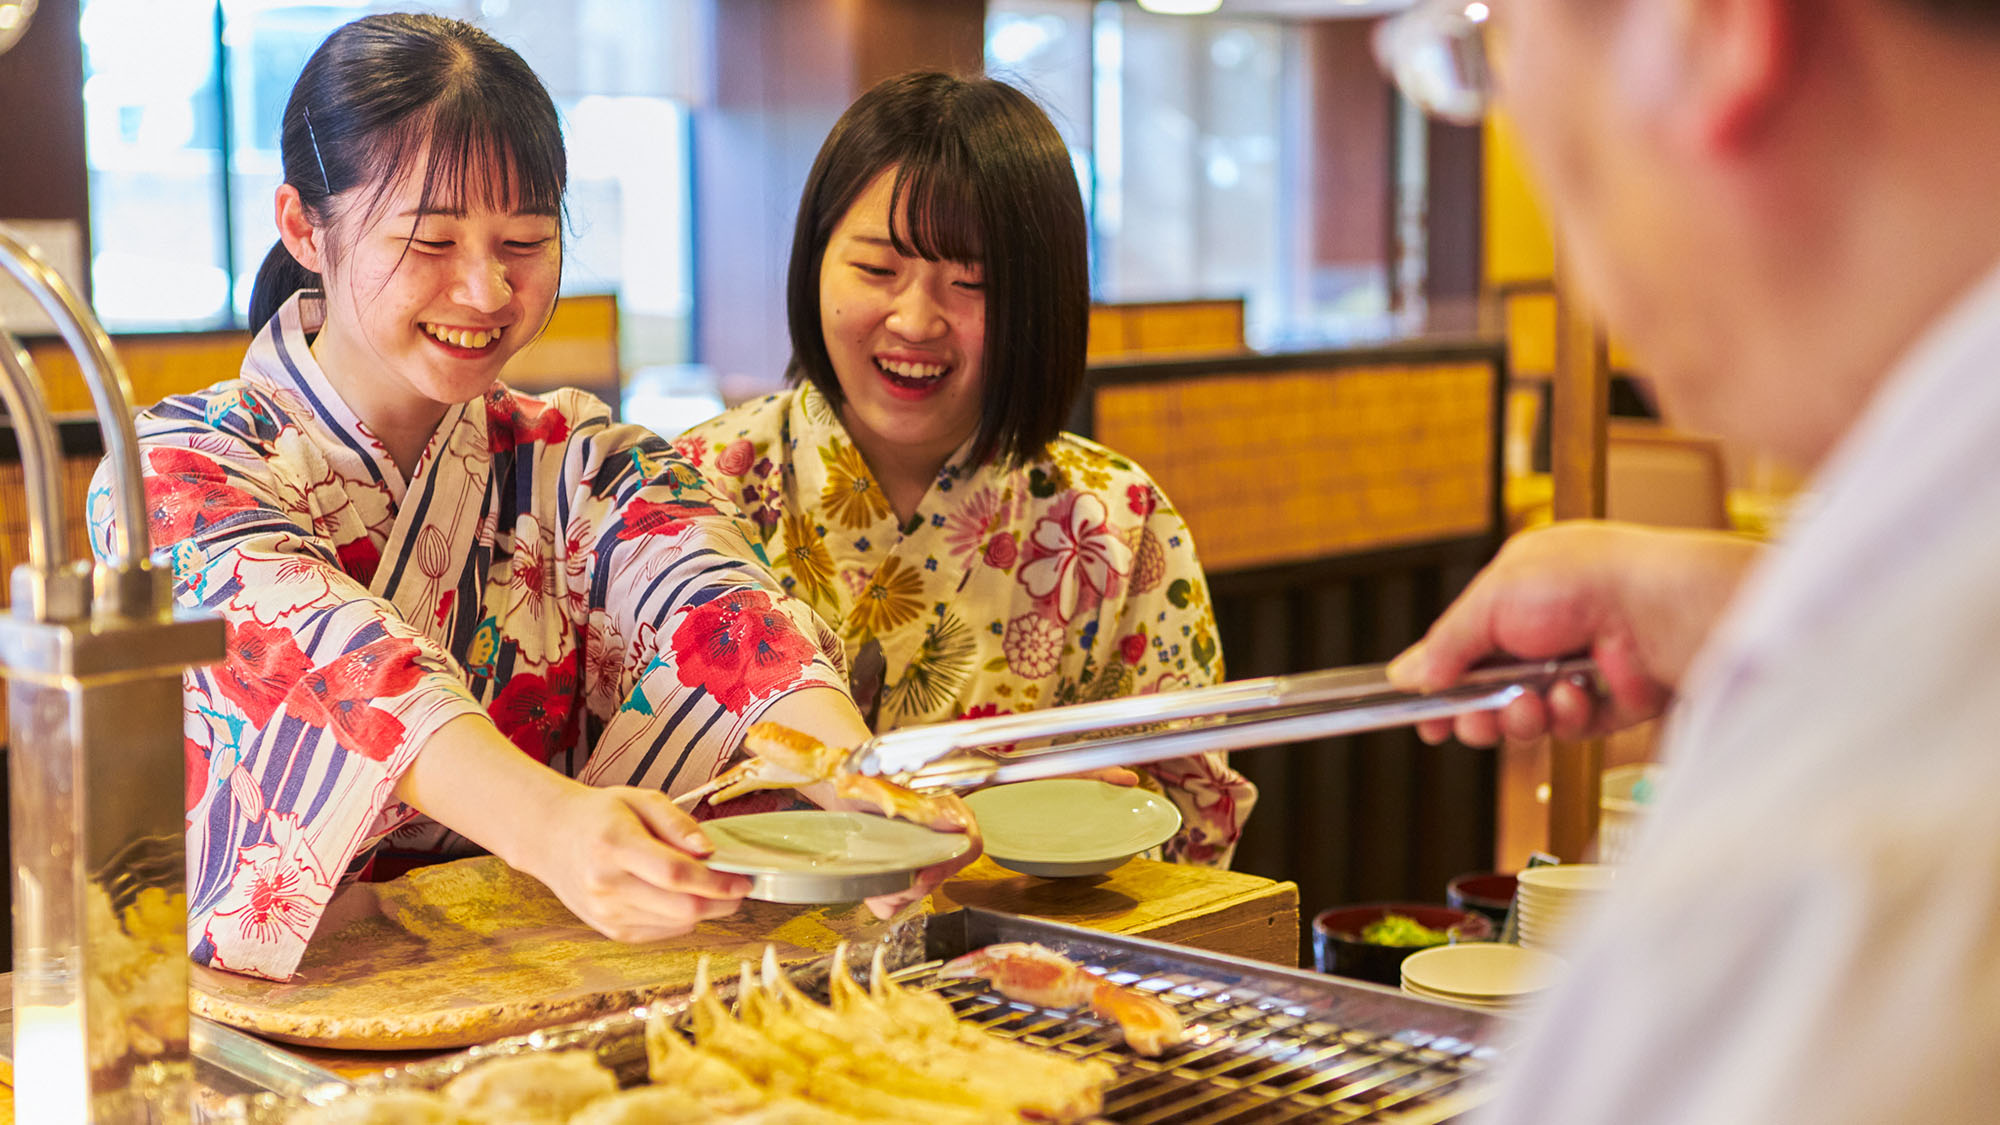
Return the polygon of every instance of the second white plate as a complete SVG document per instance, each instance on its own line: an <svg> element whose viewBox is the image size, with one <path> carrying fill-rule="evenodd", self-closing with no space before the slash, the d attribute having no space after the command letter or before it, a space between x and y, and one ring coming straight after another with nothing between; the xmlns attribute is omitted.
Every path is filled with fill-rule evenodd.
<svg viewBox="0 0 2000 1125"><path fill-rule="evenodd" d="M1119 786L1088 779L1049 779L990 787L965 798L979 822L987 853L999 865L1022 873L1044 877L1082 876L1106 872L1170 838L1182 825L1180 813L1171 802L1142 788Z"/></svg>
<svg viewBox="0 0 2000 1125"><path fill-rule="evenodd" d="M843 902L909 889L918 871L962 854L969 845L964 834L936 832L916 824L863 813L810 810L793 810L720 818L703 822L702 829L716 848L706 863L714 870L752 876L750 897L764 901L801 904Z"/></svg>

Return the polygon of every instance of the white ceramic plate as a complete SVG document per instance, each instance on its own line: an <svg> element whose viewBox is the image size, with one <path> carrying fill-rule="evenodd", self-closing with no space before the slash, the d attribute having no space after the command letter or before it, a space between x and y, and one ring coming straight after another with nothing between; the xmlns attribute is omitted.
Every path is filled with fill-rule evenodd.
<svg viewBox="0 0 2000 1125"><path fill-rule="evenodd" d="M1439 997L1491 1002L1503 1001L1540 991L1552 984L1565 963L1551 953L1500 943L1476 942L1436 947L1412 954L1402 962L1401 975L1404 982Z"/></svg>
<svg viewBox="0 0 2000 1125"><path fill-rule="evenodd" d="M715 870L752 876L753 885L748 897L765 901L796 904L843 902L909 889L918 871L962 854L969 847L966 835L937 832L912 823L862 813L796 809L703 821L702 830L716 848L707 865Z"/></svg>
<svg viewBox="0 0 2000 1125"><path fill-rule="evenodd" d="M980 824L987 854L998 864L1021 873L1043 877L1083 876L1106 872L1168 839L1181 825L1181 815L1172 803L1141 788L1120 786L1087 779L1048 779L985 788L965 798Z"/></svg>
<svg viewBox="0 0 2000 1125"><path fill-rule="evenodd" d="M1618 871L1615 866L1598 864L1564 864L1524 869L1517 877L1518 885L1525 895L1532 887L1536 893L1547 892L1550 898L1557 899L1576 894L1588 895L1610 889Z"/></svg>
<svg viewBox="0 0 2000 1125"><path fill-rule="evenodd" d="M1510 1002L1481 1000L1431 991L1406 980L1401 983L1401 989L1405 994L1425 999L1488 1011L1505 1011L1513 1006Z"/></svg>

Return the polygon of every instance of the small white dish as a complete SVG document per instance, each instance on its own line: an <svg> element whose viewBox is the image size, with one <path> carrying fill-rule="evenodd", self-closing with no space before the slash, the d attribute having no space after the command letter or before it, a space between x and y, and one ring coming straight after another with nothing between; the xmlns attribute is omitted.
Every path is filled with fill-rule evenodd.
<svg viewBox="0 0 2000 1125"><path fill-rule="evenodd" d="M1565 963L1550 953L1502 943L1470 943L1425 949L1405 958L1400 971L1403 982L1442 998L1492 1002L1504 1002L1541 991L1553 983Z"/></svg>
<svg viewBox="0 0 2000 1125"><path fill-rule="evenodd" d="M908 822L863 813L814 810L792 810L719 818L701 823L702 831L716 847L706 864L714 870L751 876L753 883L748 897L764 901L797 904L845 902L909 889L920 870L964 854L970 843L961 833L942 833Z"/></svg>
<svg viewBox="0 0 2000 1125"><path fill-rule="evenodd" d="M1574 896L1587 896L1609 889L1616 877L1617 868L1611 865L1595 864L1562 864L1525 869L1517 875L1518 884L1524 894L1532 888L1536 894L1544 894L1553 901Z"/></svg>
<svg viewBox="0 0 2000 1125"><path fill-rule="evenodd" d="M995 786L971 794L965 800L979 822L987 854L999 865L1024 874L1048 878L1094 875L1106 872L1170 838L1183 823L1178 809L1166 799L1136 786L1119 786L1090 779L1058 778Z"/></svg>
<svg viewBox="0 0 2000 1125"><path fill-rule="evenodd" d="M1483 1000L1437 992L1422 987L1405 980L1400 985L1402 993L1424 999L1487 1011L1507 1011L1515 1005L1510 1000Z"/></svg>

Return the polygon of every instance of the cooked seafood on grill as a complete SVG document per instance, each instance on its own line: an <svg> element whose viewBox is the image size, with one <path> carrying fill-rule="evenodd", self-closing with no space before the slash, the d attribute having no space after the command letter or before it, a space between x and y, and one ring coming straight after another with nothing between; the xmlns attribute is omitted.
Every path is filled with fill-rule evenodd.
<svg viewBox="0 0 2000 1125"><path fill-rule="evenodd" d="M1154 1058L1186 1037L1182 1022L1174 1008L1158 997L1105 980L1041 944L1016 942L991 945L953 959L939 973L946 978L983 978L1007 998L1036 1006L1065 1009L1088 1005L1094 1013L1118 1025L1129 1048L1141 1055Z"/></svg>
<svg viewBox="0 0 2000 1125"><path fill-rule="evenodd" d="M849 750L826 745L810 735L771 721L753 724L745 734L744 746L751 756L701 787L676 799L686 804L708 795L711 804L720 804L760 789L794 788L819 782L831 782L836 796L872 806L883 815L928 824L951 815L944 810L957 803L954 798L923 795L882 778L856 773L845 768Z"/></svg>
<svg viewBox="0 0 2000 1125"><path fill-rule="evenodd" d="M710 986L705 963L699 971L691 1006L692 1044L662 1018L647 1026L651 1081L723 1113L753 1114L788 1100L803 1100L854 1119L948 1125L961 1122L1078 1121L1094 1117L1102 1109L1102 1092L1117 1072L1103 1061L1070 1059L999 1039L958 1021L943 999L889 982L878 949L868 989L856 984L847 971L845 946L836 951L829 1005L818 1004L790 984L768 949L760 981L743 965L734 1014Z"/></svg>

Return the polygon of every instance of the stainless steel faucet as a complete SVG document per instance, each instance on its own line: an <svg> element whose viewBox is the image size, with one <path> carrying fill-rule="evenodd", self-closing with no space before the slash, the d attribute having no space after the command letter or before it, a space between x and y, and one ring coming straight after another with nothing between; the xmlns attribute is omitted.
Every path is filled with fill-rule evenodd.
<svg viewBox="0 0 2000 1125"><path fill-rule="evenodd" d="M190 1115L183 781L182 672L189 666L219 660L224 652L222 621L174 613L172 571L154 568L128 379L103 329L66 283L27 246L0 229L0 263L52 318L83 369L111 465L117 531L108 562L64 559L60 452L37 372L17 338L0 323L0 392L20 445L27 496L29 556L12 574L12 613L0 617L0 666L9 690L12 857L14 869L13 1051L17 1121L54 1124L186 1121Z"/></svg>

